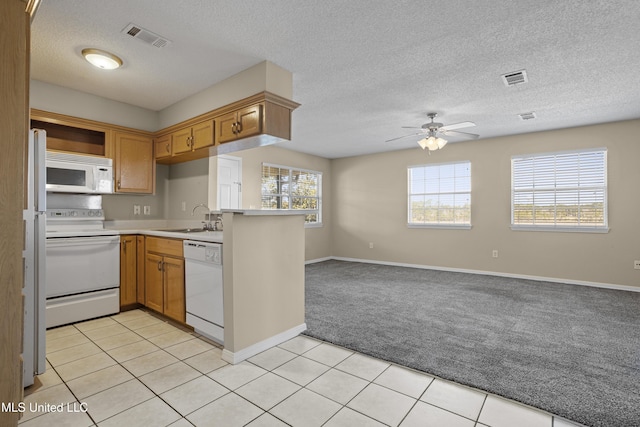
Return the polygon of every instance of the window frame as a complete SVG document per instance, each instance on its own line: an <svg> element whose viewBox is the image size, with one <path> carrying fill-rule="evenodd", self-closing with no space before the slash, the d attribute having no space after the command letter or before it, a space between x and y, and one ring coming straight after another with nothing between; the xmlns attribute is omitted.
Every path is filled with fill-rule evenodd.
<svg viewBox="0 0 640 427"><path fill-rule="evenodd" d="M317 219L315 222L308 222L305 216L305 228L323 227L322 216L322 189L323 173L319 171L266 162L262 162L261 167L261 209L268 210L299 211L315 214ZM265 208L262 203L263 203L262 198L266 196L274 196L278 197L287 196L290 202L295 197L292 193L292 187L290 184L288 193L270 194L263 194L262 181L264 178L264 167L270 167L288 171L289 183L293 182L292 176L294 171L318 175L317 176L318 183L317 188L317 197L304 196L308 198L315 198L317 201L317 209L297 209L292 207L286 208Z"/></svg>
<svg viewBox="0 0 640 427"><path fill-rule="evenodd" d="M450 229L461 229L468 230L472 228L471 219L472 194L471 163L470 159L450 162L424 164L408 166L407 171L407 224L408 228L427 228ZM469 223L448 223L432 222L424 223L412 222L412 216L411 197L417 195L426 195L429 194L444 195L468 194L468 213ZM412 169L424 168L426 173L426 168L432 168L446 166L457 165L460 164L467 165L469 171L468 180L468 191L434 192L412 193L411 173Z"/></svg>
<svg viewBox="0 0 640 427"><path fill-rule="evenodd" d="M581 149L516 155L511 156L511 202L510 206L511 214L511 221L510 228L515 231L543 231L566 232L599 233L608 233L608 153L606 147ZM556 164L556 159L561 156L586 154L591 153L602 153L602 186L596 185L580 185L580 176L576 177L579 185L559 187L557 177L553 178L553 186L541 187L537 191L535 183L529 188L516 191L515 186L514 165L516 161L536 158L553 157L554 169L554 176L557 171ZM557 196L559 192L589 190L602 191L602 207L603 225L580 225L578 217L578 224L565 224L558 222L557 211ZM515 199L517 193L526 193L527 191L532 193L539 192L553 193L554 197L554 219L553 224L546 223L542 224L515 224ZM532 215L535 215L535 201L532 207ZM580 168L575 172L580 174Z"/></svg>

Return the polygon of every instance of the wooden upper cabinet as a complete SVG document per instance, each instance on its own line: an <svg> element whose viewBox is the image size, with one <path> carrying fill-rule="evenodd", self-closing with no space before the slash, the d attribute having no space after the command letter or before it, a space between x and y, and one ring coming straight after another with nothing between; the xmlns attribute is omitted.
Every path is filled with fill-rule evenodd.
<svg viewBox="0 0 640 427"><path fill-rule="evenodd" d="M215 145L214 142L213 130L214 124L212 120L205 121L186 128L180 129L172 133L172 154L176 155Z"/></svg>
<svg viewBox="0 0 640 427"><path fill-rule="evenodd" d="M170 157L172 154L172 145L171 134L167 134L154 138L154 145L155 159L161 159L166 157Z"/></svg>
<svg viewBox="0 0 640 427"><path fill-rule="evenodd" d="M202 148L209 147L214 145L214 124L213 120L209 120L192 126L192 149L194 150Z"/></svg>
<svg viewBox="0 0 640 427"><path fill-rule="evenodd" d="M191 138L192 136L191 131L191 127L185 128L172 133L171 137L172 147L172 155L175 155L191 151Z"/></svg>
<svg viewBox="0 0 640 427"><path fill-rule="evenodd" d="M115 154L114 159L114 167L115 191L121 193L138 193L153 194L155 187L155 172L154 143L151 137L126 132L116 131L114 135Z"/></svg>
<svg viewBox="0 0 640 427"><path fill-rule="evenodd" d="M111 157L110 135L112 131L108 125L90 120L82 119L64 115L32 109L30 127L32 128L43 129L47 132L47 149L52 150L107 157Z"/></svg>
<svg viewBox="0 0 640 427"><path fill-rule="evenodd" d="M262 133L263 104L256 104L220 116L215 119L216 137L217 144L220 144L255 135Z"/></svg>

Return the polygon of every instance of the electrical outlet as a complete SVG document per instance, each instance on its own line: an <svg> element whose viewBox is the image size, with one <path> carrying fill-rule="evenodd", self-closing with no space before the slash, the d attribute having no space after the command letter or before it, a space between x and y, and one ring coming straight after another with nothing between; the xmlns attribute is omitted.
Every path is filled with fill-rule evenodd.
<svg viewBox="0 0 640 427"><path fill-rule="evenodd" d="M144 206L144 215L150 215L151 213L151 207L149 206Z"/></svg>
<svg viewBox="0 0 640 427"><path fill-rule="evenodd" d="M374 243L372 242L369 243L369 248L372 249L374 248Z"/></svg>
<svg viewBox="0 0 640 427"><path fill-rule="evenodd" d="M133 207L133 211L134 215L140 215L141 213L141 209L140 205L134 205Z"/></svg>
<svg viewBox="0 0 640 427"><path fill-rule="evenodd" d="M634 263L634 269L640 270L640 260L635 260Z"/></svg>
<svg viewBox="0 0 640 427"><path fill-rule="evenodd" d="M492 253L492 257L494 258L498 258L498 250L493 250Z"/></svg>

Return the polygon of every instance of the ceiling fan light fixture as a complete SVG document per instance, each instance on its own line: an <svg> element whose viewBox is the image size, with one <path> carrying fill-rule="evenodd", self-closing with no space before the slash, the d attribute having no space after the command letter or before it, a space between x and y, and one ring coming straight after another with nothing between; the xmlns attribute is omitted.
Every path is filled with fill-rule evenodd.
<svg viewBox="0 0 640 427"><path fill-rule="evenodd" d="M85 59L90 63L96 67L102 69L111 70L119 68L123 63L121 59L117 56L108 52L99 49L93 48L87 48L82 50L82 54Z"/></svg>
<svg viewBox="0 0 640 427"><path fill-rule="evenodd" d="M443 148L447 143L445 139L431 135L427 138L424 138L418 141L418 143L422 149L429 149L429 151L432 151Z"/></svg>

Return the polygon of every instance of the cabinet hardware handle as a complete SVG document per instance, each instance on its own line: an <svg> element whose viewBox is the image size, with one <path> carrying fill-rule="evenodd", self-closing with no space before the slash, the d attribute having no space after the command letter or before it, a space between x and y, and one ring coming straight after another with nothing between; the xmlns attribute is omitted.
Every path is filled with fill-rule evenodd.
<svg viewBox="0 0 640 427"><path fill-rule="evenodd" d="M236 123L237 127L236 125L237 132L239 135L242 131L242 126L241 122L238 122Z"/></svg>
<svg viewBox="0 0 640 427"><path fill-rule="evenodd" d="M162 261L158 261L158 271L162 271L162 263L163 263Z"/></svg>
<svg viewBox="0 0 640 427"><path fill-rule="evenodd" d="M166 144L166 150L169 154L171 150L170 149L170 144Z"/></svg>
<svg viewBox="0 0 640 427"><path fill-rule="evenodd" d="M119 180L117 180L117 188L120 189L121 189L121 181Z"/></svg>
<svg viewBox="0 0 640 427"><path fill-rule="evenodd" d="M237 123L235 121L232 125L232 133L235 134L237 133L236 130Z"/></svg>

